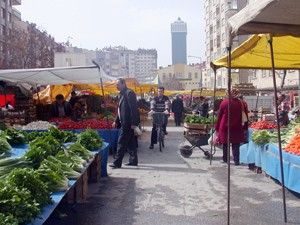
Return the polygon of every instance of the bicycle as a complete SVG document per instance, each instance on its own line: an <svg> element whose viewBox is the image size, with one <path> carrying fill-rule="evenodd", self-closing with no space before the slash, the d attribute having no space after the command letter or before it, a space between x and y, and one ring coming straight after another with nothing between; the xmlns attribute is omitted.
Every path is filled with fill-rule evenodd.
<svg viewBox="0 0 300 225"><path fill-rule="evenodd" d="M153 119L153 123L156 125L157 135L157 140L159 144L159 149L162 153L162 148L164 148L165 147L164 142L165 131L163 129L163 125L166 124L168 115L162 112L156 112L152 114Z"/></svg>

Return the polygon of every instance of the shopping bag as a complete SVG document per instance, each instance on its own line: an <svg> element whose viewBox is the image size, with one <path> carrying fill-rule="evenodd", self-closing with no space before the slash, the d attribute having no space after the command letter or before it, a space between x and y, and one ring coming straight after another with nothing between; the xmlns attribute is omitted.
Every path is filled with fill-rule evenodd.
<svg viewBox="0 0 300 225"><path fill-rule="evenodd" d="M217 131L214 131L211 135L209 139L208 138L208 143L210 146L214 146L219 147L221 145L218 139L218 135Z"/></svg>

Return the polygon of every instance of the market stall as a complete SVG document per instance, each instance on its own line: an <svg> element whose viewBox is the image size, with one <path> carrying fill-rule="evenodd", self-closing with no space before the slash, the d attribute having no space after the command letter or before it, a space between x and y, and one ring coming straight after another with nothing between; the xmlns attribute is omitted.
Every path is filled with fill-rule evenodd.
<svg viewBox="0 0 300 225"><path fill-rule="evenodd" d="M1 209L0 216L3 221L7 224L43 224L59 203L65 201L72 203L81 202L86 199L88 190L88 182L97 182L101 175L101 164L104 161L108 151L108 143L103 142L97 132L90 129L77 134L70 132L62 131L52 126L46 131L22 131L11 128L5 128L1 130L0 141L1 145L0 154L0 174L1 178L0 185L0 205Z"/></svg>
<svg viewBox="0 0 300 225"><path fill-rule="evenodd" d="M279 46L283 46L278 43L275 44L276 38L289 38L288 34L293 38L297 38L300 34L299 1L295 0L262 0L258 1L253 1L250 3L243 9L232 17L228 22L229 29L228 40L228 57L225 57L226 66L228 69L228 83L229 99L231 98L230 94L231 86L231 69L234 68L251 68L253 64L257 66L256 69L262 69L255 63L262 63L264 60L266 67L263 68L272 70L275 101L275 107L277 123L277 134L278 136L281 179L283 199L284 217L284 221L287 222L287 218L285 197L284 173L280 129L279 126L277 86L276 82L275 69L292 68L299 69L300 66L299 61L299 54L292 54L299 49L299 45L295 39L295 43L294 48L287 52L287 49L279 48L279 51L273 51ZM247 57L243 57L243 52L252 53L251 49L255 48L257 41L252 42L252 46L249 41L243 48L237 48L238 51L231 51L232 41L235 36L243 34L255 34L258 33L267 33L266 38L260 52L256 52L251 59L249 53ZM230 165L228 162L228 197L227 224L230 224ZM240 58L242 63L248 66L241 67L241 65L234 67L234 52L236 58ZM212 62L212 66L215 72L215 79L217 66ZM227 110L230 112L230 103ZM228 118L228 125L230 125L230 121ZM283 57L284 63L281 63ZM228 158L230 156L228 150ZM266 54L261 54L262 52Z"/></svg>

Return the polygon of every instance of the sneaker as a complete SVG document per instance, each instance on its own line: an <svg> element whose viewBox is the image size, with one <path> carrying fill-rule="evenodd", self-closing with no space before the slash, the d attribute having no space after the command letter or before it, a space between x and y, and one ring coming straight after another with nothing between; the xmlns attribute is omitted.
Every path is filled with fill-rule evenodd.
<svg viewBox="0 0 300 225"><path fill-rule="evenodd" d="M149 149L153 149L154 147L154 145L150 145L149 148Z"/></svg>

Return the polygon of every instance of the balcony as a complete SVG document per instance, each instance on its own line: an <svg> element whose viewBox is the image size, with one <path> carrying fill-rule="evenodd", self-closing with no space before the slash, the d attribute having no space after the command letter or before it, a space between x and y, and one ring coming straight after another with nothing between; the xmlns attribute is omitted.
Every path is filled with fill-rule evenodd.
<svg viewBox="0 0 300 225"><path fill-rule="evenodd" d="M18 10L14 8L12 8L12 12L13 18L19 21L21 20L21 12Z"/></svg>
<svg viewBox="0 0 300 225"><path fill-rule="evenodd" d="M21 5L21 0L10 0L12 1L12 5Z"/></svg>

